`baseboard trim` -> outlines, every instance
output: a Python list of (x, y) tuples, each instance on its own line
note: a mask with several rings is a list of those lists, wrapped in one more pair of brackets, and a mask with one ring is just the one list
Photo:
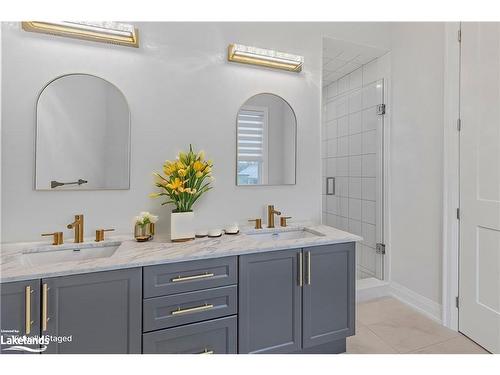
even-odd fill
[(395, 282), (390, 282), (390, 295), (413, 308), (426, 315), (426, 316), (439, 323), (442, 324), (442, 306), (439, 304)]
[(388, 283), (374, 278), (367, 278), (365, 279), (356, 280), (356, 302), (363, 302), (383, 297), (390, 295), (390, 289)]

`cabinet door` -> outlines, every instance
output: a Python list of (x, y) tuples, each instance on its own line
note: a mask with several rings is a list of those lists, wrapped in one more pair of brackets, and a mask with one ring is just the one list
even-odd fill
[(303, 293), (303, 347), (307, 348), (350, 336), (354, 334), (355, 316), (355, 250), (354, 243), (346, 243), (308, 248), (303, 250), (304, 256), (305, 273)]
[(301, 288), (299, 284), (298, 261), (301, 250), (292, 250), (239, 256), (239, 314), (238, 321), (239, 325), (238, 338), (240, 353), (286, 353), (301, 349)]
[[(0, 284), (0, 303), (1, 309), (0, 318), (1, 320), (0, 327), (4, 341), (7, 342), (9, 336), (23, 336), (25, 335), (30, 337), (40, 335), (40, 318), (39, 320), (40, 307), (39, 303), (40, 297), (40, 280), (25, 281)], [(31, 351), (20, 348), (12, 349), (13, 346), (21, 346), (19, 345), (10, 345), (6, 344), (1, 346), (2, 353), (25, 353), (36, 352), (40, 346), (26, 345), (21, 345), (33, 350)]]
[[(50, 343), (46, 353), (141, 353), (141, 343), (142, 269), (128, 269), (42, 279), (42, 333), (54, 336), (71, 336), (71, 342)], [(43, 323), (45, 307), (47, 319), (45, 332)], [(44, 288), (48, 288), (46, 299)]]

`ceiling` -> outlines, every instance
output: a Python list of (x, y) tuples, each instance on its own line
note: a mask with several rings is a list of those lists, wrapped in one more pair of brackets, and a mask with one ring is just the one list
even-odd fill
[(323, 86), (326, 86), (344, 76), (366, 64), (374, 59), (384, 55), (387, 51), (376, 48), (370, 47), (349, 42), (330, 38), (323, 38), (323, 63), (322, 67), (323, 81)]

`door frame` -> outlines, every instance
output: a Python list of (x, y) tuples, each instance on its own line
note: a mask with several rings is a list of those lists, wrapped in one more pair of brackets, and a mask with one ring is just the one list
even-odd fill
[(458, 219), (457, 210), (460, 206), (460, 142), (458, 126), (458, 121), (460, 117), (460, 80), (461, 46), (458, 36), (461, 29), (461, 22), (447, 22), (445, 26), (445, 50), (444, 73), (444, 136), (443, 213), (443, 229), (442, 288), (442, 324), (455, 331), (459, 331), (459, 310), (455, 304), (459, 295), (459, 259), (460, 223)]

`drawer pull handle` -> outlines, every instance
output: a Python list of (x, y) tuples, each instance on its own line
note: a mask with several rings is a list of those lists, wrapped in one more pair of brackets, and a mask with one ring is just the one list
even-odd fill
[(48, 289), (48, 284), (43, 284), (42, 305), (42, 332), (43, 332), (47, 331), (47, 324), (49, 320), (48, 313), (48, 293), (49, 287)]
[(304, 286), (303, 285), (303, 259), (302, 252), (299, 252), (298, 255), (298, 260), (299, 264), (298, 271), (298, 282), (300, 287)]
[(311, 285), (311, 252), (309, 251), (308, 250), (306, 254), (307, 266), (307, 282), (306, 280), (307, 285)]
[(194, 280), (206, 278), (214, 277), (214, 273), (210, 273), (206, 272), (203, 274), (188, 276), (183, 276), (185, 277), (179, 276), (172, 279), (170, 280), (173, 282), (177, 282)]
[(211, 309), (214, 307), (213, 304), (207, 304), (205, 303), (204, 305), (190, 308), (182, 309), (179, 307), (175, 310), (171, 312), (171, 315), (176, 315), (188, 313), (197, 312)]
[(31, 295), (32, 291), (31, 290), (31, 286), (26, 286), (25, 291), (25, 332), (28, 336), (31, 332), (31, 325), (32, 324), (31, 317)]
[(208, 350), (206, 347), (203, 352), (197, 354), (214, 354), (214, 351), (212, 350)]

